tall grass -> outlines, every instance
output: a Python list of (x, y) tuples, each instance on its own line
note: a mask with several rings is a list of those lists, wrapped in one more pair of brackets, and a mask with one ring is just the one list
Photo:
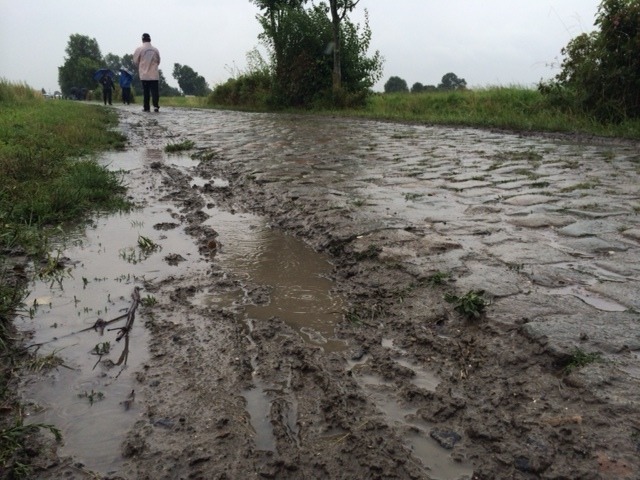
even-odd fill
[(630, 120), (617, 124), (604, 124), (585, 114), (561, 109), (550, 104), (543, 95), (536, 90), (514, 86), (510, 87), (493, 87), (484, 89), (441, 92), (377, 94), (370, 97), (365, 108), (331, 113), (371, 118), (459, 126), (508, 129), (526, 131), (567, 132), (631, 138), (640, 138), (640, 120)]

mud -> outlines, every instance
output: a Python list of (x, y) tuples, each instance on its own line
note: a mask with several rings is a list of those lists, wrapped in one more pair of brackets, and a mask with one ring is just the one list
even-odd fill
[[(69, 459), (41, 471), (39, 478), (89, 478), (89, 466), (107, 478), (144, 479), (328, 478), (471, 479), (632, 479), (640, 477), (640, 327), (639, 323), (640, 161), (637, 144), (567, 137), (524, 136), (511, 133), (302, 116), (166, 109), (156, 116), (121, 107), (121, 125), (138, 160), (130, 165), (104, 157), (112, 167), (126, 169), (133, 198), (148, 210), (144, 223), (162, 249), (123, 288), (139, 285), (158, 302), (140, 310), (138, 345), (149, 336), (144, 358), (127, 370), (136, 393), (135, 408), (106, 414), (107, 418), (126, 415), (132, 425), (120, 443), (120, 457), (108, 464), (92, 465), (86, 452), (82, 466)], [(446, 293), (460, 294), (481, 290), (490, 305), (481, 317), (468, 320), (443, 299)], [(189, 157), (163, 154), (164, 145), (187, 140), (196, 144)], [(578, 351), (599, 354), (596, 362), (570, 369)], [(247, 232), (262, 232), (255, 248), (247, 248)], [(115, 377), (114, 371), (101, 364), (104, 378)], [(78, 458), (72, 448), (62, 453)]]

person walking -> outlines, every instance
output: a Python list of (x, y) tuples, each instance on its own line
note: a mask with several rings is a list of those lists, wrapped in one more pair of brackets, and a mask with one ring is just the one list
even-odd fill
[(131, 90), (132, 76), (130, 72), (124, 69), (120, 69), (119, 84), (121, 88), (122, 94), (122, 100), (123, 104), (129, 105), (131, 101)]
[(102, 84), (103, 92), (103, 97), (104, 105), (112, 105), (112, 93), (114, 89), (115, 91), (115, 86), (111, 77), (107, 72), (100, 78), (100, 83)]
[(159, 112), (159, 74), (160, 54), (158, 49), (151, 44), (151, 36), (147, 33), (142, 34), (142, 45), (137, 48), (133, 55), (133, 61), (138, 69), (139, 77), (143, 87), (143, 111), (150, 112), (150, 97), (154, 107), (154, 112)]

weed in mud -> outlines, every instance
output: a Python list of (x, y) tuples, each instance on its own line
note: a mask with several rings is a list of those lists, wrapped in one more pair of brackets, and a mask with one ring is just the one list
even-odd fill
[(438, 271), (432, 275), (427, 278), (427, 284), (432, 286), (436, 286), (443, 285), (448, 277), (449, 277), (449, 273), (443, 272)]
[(540, 181), (542, 182), (535, 182), (530, 184), (529, 186), (532, 188), (546, 188), (550, 186), (550, 182), (544, 181)]
[(8, 478), (29, 478), (32, 472), (30, 466), (20, 461), (21, 454), (25, 451), (28, 446), (28, 436), (42, 429), (47, 430), (53, 434), (57, 442), (62, 441), (62, 435), (59, 429), (52, 425), (39, 423), (33, 424), (24, 424), (20, 415), (13, 426), (0, 430), (0, 470), (6, 473)]
[(85, 398), (89, 401), (90, 405), (92, 405), (96, 402), (104, 399), (104, 395), (102, 392), (98, 391), (97, 392), (92, 389), (90, 392), (85, 391), (85, 392), (78, 394), (79, 399), (80, 398)]
[(600, 353), (596, 352), (588, 353), (579, 348), (576, 348), (569, 357), (564, 363), (563, 371), (565, 374), (569, 374), (576, 369), (581, 368), (590, 364), (596, 362), (602, 361), (602, 357)]
[(507, 265), (508, 270), (513, 271), (519, 272), (523, 270), (524, 268), (524, 264), (520, 263), (509, 262), (505, 265)]
[(209, 161), (214, 159), (219, 158), (219, 154), (217, 152), (209, 151), (204, 151), (200, 152), (197, 152), (190, 156), (194, 160)]
[(29, 360), (25, 364), (25, 368), (32, 371), (37, 372), (45, 371), (53, 369), (59, 366), (63, 366), (64, 362), (60, 356), (58, 356), (57, 351), (54, 351), (49, 354), (45, 355), (36, 355)]
[(137, 242), (140, 249), (144, 252), (152, 252), (160, 249), (160, 245), (154, 242), (147, 237), (140, 235), (139, 234)]
[(587, 182), (582, 182), (571, 186), (565, 187), (560, 190), (561, 193), (565, 193), (572, 192), (576, 190), (587, 190), (595, 188), (599, 185), (598, 179)]
[(425, 195), (421, 193), (405, 193), (404, 196), (405, 201), (413, 201), (423, 197)]
[(147, 296), (141, 299), (141, 304), (146, 307), (151, 307), (157, 304), (158, 303), (156, 298), (155, 297), (151, 295), (147, 295)]
[(186, 140), (181, 142), (173, 144), (169, 144), (165, 146), (165, 152), (170, 153), (174, 153), (193, 149), (195, 147), (195, 143), (190, 140)]
[(104, 342), (102, 342), (95, 345), (94, 349), (92, 350), (92, 354), (99, 355), (99, 356), (106, 355), (110, 353), (111, 343), (108, 341)]
[(489, 302), (484, 297), (484, 290), (472, 290), (461, 296), (457, 296), (448, 292), (444, 296), (445, 301), (454, 305), (454, 309), (463, 316), (468, 319), (477, 319), (483, 314)]

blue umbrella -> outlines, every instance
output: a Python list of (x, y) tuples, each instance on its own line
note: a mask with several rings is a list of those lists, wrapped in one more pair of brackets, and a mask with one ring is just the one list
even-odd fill
[(127, 70), (123, 68), (120, 69), (119, 83), (121, 87), (126, 88), (131, 87), (131, 82), (132, 84), (133, 77), (132, 73)]
[(109, 77), (113, 78), (114, 74), (110, 69), (106, 68), (103, 68), (98, 70), (94, 73), (93, 78), (96, 81), (100, 81), (100, 80), (104, 75), (108, 75)]

